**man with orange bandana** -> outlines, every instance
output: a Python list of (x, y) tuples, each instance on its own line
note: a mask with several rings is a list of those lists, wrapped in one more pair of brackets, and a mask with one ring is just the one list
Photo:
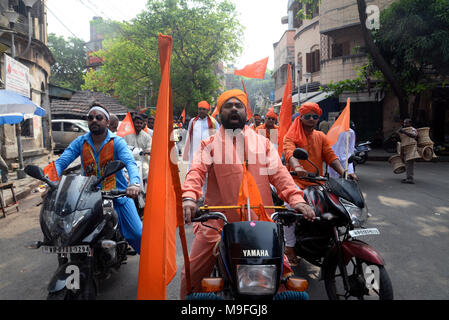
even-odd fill
[(201, 141), (205, 139), (214, 134), (216, 130), (218, 130), (219, 126), (218, 122), (212, 117), (208, 115), (210, 108), (208, 101), (202, 101), (198, 103), (198, 115), (190, 121), (188, 127), (187, 132), (186, 143), (184, 149), (183, 156), (183, 160), (189, 162), (189, 167), (192, 162), (194, 153), (199, 149)]
[(60, 157), (47, 168), (53, 168), (50, 179), (55, 180), (59, 179), (64, 171), (74, 160), (80, 156), (81, 160), (83, 175), (101, 177), (108, 162), (115, 160), (120, 160), (124, 162), (129, 176), (129, 184), (121, 170), (114, 175), (105, 179), (101, 186), (103, 190), (108, 190), (115, 189), (126, 190), (126, 197), (119, 198), (114, 200), (114, 208), (118, 214), (120, 231), (125, 238), (137, 253), (140, 253), (140, 247), (142, 232), (142, 223), (136, 209), (134, 202), (131, 198), (136, 198), (140, 191), (140, 179), (137, 166), (125, 140), (117, 136), (108, 129), (110, 115), (107, 108), (98, 103), (94, 103), (91, 107), (88, 113), (88, 124), (90, 132), (77, 138), (68, 146)]
[(265, 123), (260, 125), (256, 128), (256, 132), (264, 136), (269, 140), (277, 147), (278, 143), (278, 137), (277, 135), (279, 127), (276, 124), (277, 119), (278, 117), (276, 113), (271, 109), (269, 109), (265, 116)]
[[(315, 173), (317, 169), (308, 162), (304, 160), (299, 160), (293, 157), (293, 153), (296, 148), (304, 148), (308, 153), (309, 159), (319, 170), (319, 174), (323, 175), (323, 162), (325, 162), (335, 170), (340, 176), (344, 176), (344, 169), (341, 165), (339, 159), (330, 146), (324, 133), (315, 129), (322, 114), (322, 111), (318, 104), (311, 102), (306, 102), (299, 109), (300, 116), (297, 117), (284, 138), (283, 145), (285, 158), (288, 170), (297, 172), (298, 177), (304, 177), (309, 172)], [(285, 252), (290, 261), (294, 264), (298, 263), (294, 248), (296, 240), (294, 233), (295, 225), (289, 227), (284, 227), (284, 235), (286, 243)], [(315, 183), (299, 179), (294, 177), (296, 184), (302, 189)]]
[[(302, 193), (296, 186), (290, 174), (282, 164), (277, 152), (269, 141), (245, 125), (247, 119), (246, 108), (248, 101), (246, 94), (240, 90), (230, 90), (222, 94), (217, 101), (217, 106), (222, 125), (216, 134), (201, 142), (200, 149), (196, 152), (190, 169), (186, 176), (182, 189), (183, 209), (186, 222), (189, 224), (197, 209), (197, 201), (202, 195), (202, 187), (205, 182), (206, 175), (208, 175), (207, 190), (205, 197), (205, 204), (212, 206), (226, 206), (238, 204), (240, 184), (242, 180), (244, 169), (244, 164), (248, 163), (247, 169), (253, 177), (259, 189), (264, 206), (272, 205), (270, 183), (275, 186), (281, 198), (291, 205), (293, 209), (304, 214), (306, 219), (314, 220), (314, 212), (304, 201)], [(201, 289), (201, 280), (210, 275), (216, 260), (213, 254), (213, 248), (221, 236), (217, 231), (197, 223), (193, 226), (195, 235), (190, 254), (190, 268), (192, 289), (194, 293)], [(240, 221), (240, 214), (235, 210), (225, 210), (224, 214), (230, 222)], [(184, 267), (181, 276), (181, 299), (188, 293), (186, 286)], [(223, 227), (223, 221), (209, 221), (208, 224), (218, 229)], [(254, 213), (251, 217), (258, 221), (258, 216)]]

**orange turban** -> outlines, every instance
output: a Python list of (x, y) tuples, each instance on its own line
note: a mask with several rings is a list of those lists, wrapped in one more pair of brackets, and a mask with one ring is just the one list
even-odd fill
[[(294, 141), (297, 146), (303, 148), (307, 148), (307, 140), (301, 121), (300, 117), (297, 117), (293, 123), (290, 127), (286, 135), (288, 137), (293, 141)], [(322, 111), (318, 104), (311, 102), (306, 102), (300, 107), (299, 112), (301, 116), (308, 114), (312, 112), (316, 114), (321, 117)]]
[(202, 101), (198, 103), (198, 108), (203, 108), (209, 110), (210, 108), (209, 103), (206, 101)]
[(268, 112), (266, 113), (265, 117), (268, 118), (268, 117), (271, 118), (275, 118), (277, 121), (277, 117), (278, 117), (276, 113), (273, 111), (274, 110), (270, 108)]
[(321, 117), (322, 113), (322, 111), (318, 104), (316, 103), (310, 102), (306, 102), (300, 107), (299, 111), (300, 115), (305, 115), (312, 112), (316, 114), (320, 117)]
[(220, 95), (217, 102), (217, 109), (219, 113), (221, 108), (225, 103), (225, 102), (232, 98), (235, 98), (239, 100), (244, 104), (245, 108), (247, 108), (248, 104), (248, 98), (246, 94), (242, 91), (238, 89), (232, 89), (234, 90), (229, 90)]

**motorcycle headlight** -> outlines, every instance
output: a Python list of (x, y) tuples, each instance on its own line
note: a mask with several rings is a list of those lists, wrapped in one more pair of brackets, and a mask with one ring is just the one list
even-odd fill
[(366, 204), (364, 208), (360, 208), (355, 205), (352, 203), (340, 197), (340, 201), (348, 213), (351, 219), (352, 223), (354, 227), (359, 228), (365, 223), (368, 218), (368, 210)]
[(70, 235), (74, 229), (78, 226), (85, 216), (91, 209), (86, 209), (88, 210), (83, 210), (77, 211), (64, 217), (59, 216), (53, 212), (45, 209), (43, 216), (44, 221), (51, 232), (52, 236), (57, 236), (58, 233), (57, 230), (63, 230), (66, 235)]
[(237, 265), (237, 270), (238, 290), (240, 294), (263, 295), (269, 295), (275, 293), (276, 277), (276, 265)]

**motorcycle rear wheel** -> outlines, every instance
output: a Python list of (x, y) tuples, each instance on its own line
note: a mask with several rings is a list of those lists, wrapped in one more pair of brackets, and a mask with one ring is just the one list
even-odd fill
[[(366, 300), (394, 300), (392, 283), (386, 270), (383, 265), (375, 265), (361, 259), (356, 258), (352, 258), (350, 262), (345, 267), (349, 278), (350, 288), (345, 290), (343, 282), (343, 277), (338, 266), (337, 258), (330, 261), (324, 275), (324, 279), (326, 290), (329, 300), (338, 300), (342, 299), (347, 300), (351, 299)], [(374, 271), (371, 277), (368, 271)], [(369, 280), (365, 276), (369, 275)]]

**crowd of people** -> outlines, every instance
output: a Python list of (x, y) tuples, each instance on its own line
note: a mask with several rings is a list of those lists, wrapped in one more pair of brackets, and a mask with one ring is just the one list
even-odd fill
[[(225, 206), (234, 205), (238, 202), (240, 183), (245, 170), (251, 173), (257, 184), (265, 206), (273, 205), (270, 185), (274, 186), (280, 198), (291, 208), (304, 214), (305, 219), (315, 220), (315, 213), (304, 200), (302, 191), (309, 183), (298, 178), (316, 170), (309, 162), (292, 157), (294, 150), (299, 147), (307, 151), (311, 162), (319, 169), (319, 174), (323, 176), (323, 163), (328, 164), (330, 176), (358, 179), (353, 170), (345, 164), (347, 157), (347, 139), (342, 136), (334, 146), (330, 145), (324, 132), (316, 129), (323, 112), (317, 103), (307, 102), (301, 106), (283, 140), (283, 164), (277, 148), (278, 115), (270, 108), (263, 118), (258, 114), (247, 120), (248, 98), (243, 91), (237, 89), (224, 92), (217, 100), (218, 121), (210, 115), (210, 104), (206, 101), (199, 102), (197, 115), (189, 120), (184, 140), (184, 148), (179, 149), (189, 166), (182, 189), (182, 204), (185, 220), (189, 224), (198, 207), (203, 204), (211, 206)], [(121, 171), (103, 182), (102, 188), (106, 190), (114, 188), (126, 189), (127, 197), (114, 200), (114, 206), (119, 216), (120, 230), (135, 251), (139, 253), (142, 230), (142, 223), (132, 199), (138, 196), (142, 179), (147, 179), (154, 124), (154, 117), (137, 114), (133, 117), (135, 132), (122, 138), (115, 134), (119, 121), (117, 117), (109, 113), (107, 107), (95, 102), (88, 112), (89, 133), (76, 139), (53, 164), (56, 179), (80, 155), (84, 175), (101, 175), (107, 163), (112, 160), (120, 160), (125, 163), (128, 175), (127, 180)], [(200, 290), (201, 279), (209, 275), (216, 260), (212, 253), (219, 236), (214, 230), (195, 223), (193, 230), (195, 234), (190, 255), (190, 263), (192, 288), (186, 288), (184, 268), (181, 277), (181, 298), (185, 297), (187, 292)], [(291, 266), (298, 263), (294, 248), (295, 239), (294, 226), (284, 229), (285, 253)], [(145, 175), (140, 177), (129, 146), (137, 147), (145, 151), (144, 169)], [(230, 222), (240, 219), (236, 210), (226, 210), (225, 214)], [(354, 149), (355, 133), (351, 128), (349, 135), (350, 153)], [(177, 119), (172, 126), (183, 131), (183, 123)], [(219, 221), (214, 221), (212, 227), (222, 228)], [(243, 151), (239, 150), (239, 138), (243, 143)], [(292, 177), (291, 172), (295, 172), (297, 177)]]

